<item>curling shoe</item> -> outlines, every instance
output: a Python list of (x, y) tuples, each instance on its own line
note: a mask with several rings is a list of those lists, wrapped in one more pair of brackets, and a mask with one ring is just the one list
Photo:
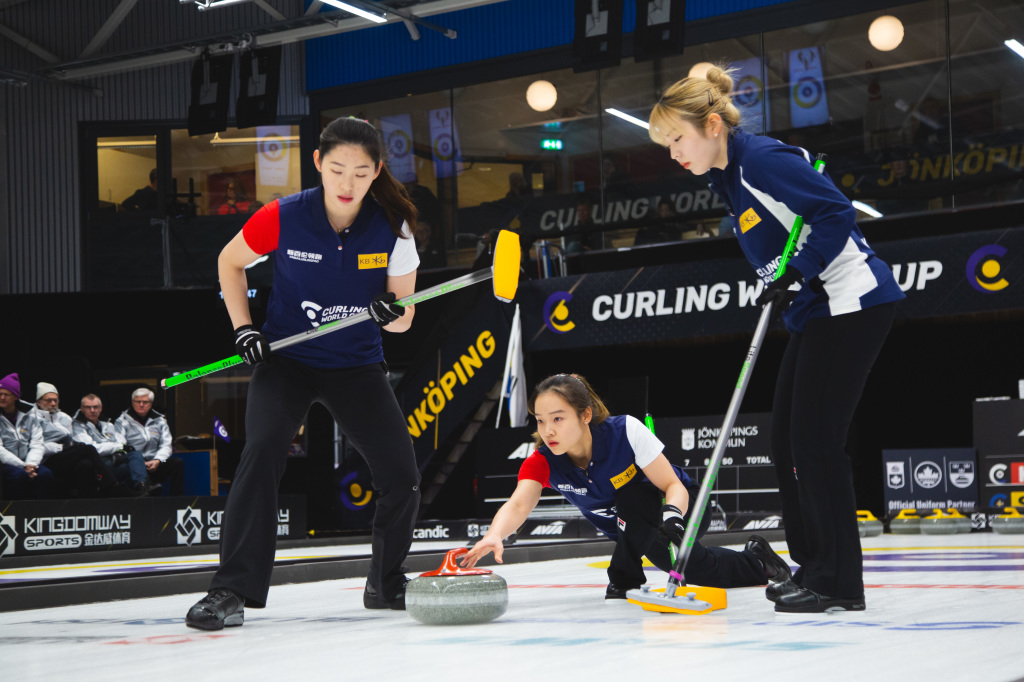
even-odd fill
[(800, 588), (793, 580), (793, 576), (789, 565), (778, 555), (772, 550), (770, 544), (762, 537), (758, 535), (751, 535), (744, 549), (754, 554), (764, 567), (765, 574), (769, 582), (765, 592), (766, 598), (774, 603), (783, 595), (794, 592)]
[(188, 627), (205, 630), (220, 630), (227, 627), (243, 626), (244, 616), (244, 598), (226, 589), (219, 588), (212, 590), (189, 610), (185, 622)]
[(632, 589), (639, 589), (639, 586), (631, 587), (620, 586), (613, 583), (609, 583), (606, 589), (605, 600), (627, 600), (627, 592)]
[(782, 596), (790, 594), (801, 589), (799, 585), (792, 580), (788, 580), (778, 583), (770, 582), (765, 591), (765, 595), (768, 600), (776, 603)]
[(864, 595), (851, 599), (835, 598), (820, 594), (805, 588), (800, 588), (795, 591), (779, 597), (775, 603), (775, 611), (785, 613), (819, 613), (849, 611), (862, 611), (866, 609)]
[(396, 595), (390, 599), (386, 599), (380, 595), (367, 583), (364, 590), (363, 600), (364, 608), (369, 609), (377, 609), (406, 610), (405, 601), (406, 588), (409, 581), (406, 577), (401, 585)]

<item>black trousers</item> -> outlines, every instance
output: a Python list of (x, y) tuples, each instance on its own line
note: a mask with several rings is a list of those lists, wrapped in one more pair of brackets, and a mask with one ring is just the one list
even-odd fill
[(54, 493), (61, 496), (70, 494), (86, 498), (112, 495), (116, 484), (114, 473), (92, 445), (81, 443), (74, 443), (47, 457), (45, 461), (46, 465), (53, 473), (56, 482)]
[[(641, 483), (621, 488), (614, 499), (619, 522), (617, 540), (608, 571), (609, 581), (620, 587), (634, 588), (645, 583), (646, 579), (641, 558), (645, 556), (656, 566), (664, 572), (674, 569), (667, 541), (657, 532), (662, 520), (661, 511), (663, 492), (651, 484)], [(725, 588), (767, 584), (766, 574), (759, 560), (750, 552), (717, 547), (705, 547), (697, 540), (693, 544), (684, 573), (687, 584)], [(694, 485), (688, 488), (689, 504), (684, 520), (689, 523), (700, 486)], [(698, 538), (703, 536), (710, 524), (710, 514), (705, 511), (698, 532)]]
[(172, 456), (165, 461), (158, 465), (155, 470), (148, 470), (148, 477), (155, 483), (168, 483), (169, 493), (172, 496), (184, 495), (184, 459)]
[(850, 425), (871, 369), (891, 327), (896, 307), (891, 303), (836, 317), (816, 318), (808, 321), (802, 333), (792, 335), (783, 357), (774, 396), (772, 424), (772, 451), (781, 491), (786, 539), (792, 558), (800, 567), (794, 578), (799, 584), (820, 594), (840, 598), (855, 598), (863, 595), (862, 558), (850, 459), (844, 449)]
[(243, 596), (247, 606), (262, 608), (266, 605), (276, 546), (279, 484), (285, 468), (288, 447), (314, 400), (324, 404), (368, 465), (378, 497), (372, 528), (372, 554), (367, 584), (386, 599), (394, 598), (405, 581), (402, 563), (409, 550), (420, 498), (418, 469), (407, 426), (385, 372), (379, 364), (341, 370), (316, 369), (280, 356), (272, 356), (269, 361), (256, 366), (249, 386), (246, 416), (246, 444), (228, 496), (221, 532), (220, 565), (210, 588), (227, 588)]

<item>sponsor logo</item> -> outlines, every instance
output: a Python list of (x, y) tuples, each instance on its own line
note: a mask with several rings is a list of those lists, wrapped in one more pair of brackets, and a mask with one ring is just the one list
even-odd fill
[(1010, 466), (1010, 483), (1014, 485), (1024, 485), (1024, 462), (1013, 462)]
[(989, 480), (994, 485), (1008, 485), (1008, 466), (1005, 464), (999, 463), (991, 466), (989, 473)]
[(413, 539), (442, 539), (450, 537), (450, 529), (447, 527), (439, 524), (432, 528), (419, 528), (413, 530)]
[(625, 532), (627, 523), (620, 517), (618, 518), (617, 519), (617, 525), (619, 529), (621, 532)]
[(934, 488), (940, 484), (942, 480), (942, 474), (941, 470), (934, 462), (928, 461), (924, 461), (917, 465), (914, 470), (914, 480), (921, 488)]
[(323, 258), (322, 254), (291, 249), (287, 249), (286, 252), (287, 257), (291, 259), (315, 264), (321, 262)]
[(975, 463), (972, 461), (950, 461), (948, 464), (948, 476), (950, 481), (955, 487), (963, 489), (972, 485), (975, 479)]
[(189, 506), (184, 509), (177, 510), (177, 521), (175, 528), (177, 535), (177, 544), (191, 545), (202, 540), (202, 534), (203, 524), (201, 518), (201, 510), (194, 509)]
[(588, 488), (578, 488), (574, 487), (570, 484), (557, 484), (556, 488), (561, 492), (567, 492), (579, 495), (585, 496), (588, 492)]
[(1008, 496), (1002, 493), (994, 494), (990, 499), (989, 504), (990, 507), (995, 507), (999, 508), (1004, 507), (1008, 504)]
[(67, 534), (65, 535), (38, 536), (26, 537), (24, 541), (24, 546), (25, 550), (30, 551), (77, 548), (82, 546), (82, 536), (75, 534)]
[(573, 297), (570, 293), (559, 291), (550, 295), (544, 303), (543, 310), (544, 322), (547, 328), (557, 334), (562, 334), (567, 333), (575, 328), (575, 323), (569, 320), (570, 312), (566, 304), (571, 301)]
[(781, 520), (781, 516), (773, 515), (760, 519), (755, 519), (750, 521), (744, 526), (744, 530), (757, 530), (776, 529), (780, 527)]
[(0, 556), (2, 556), (15, 553), (16, 546), (15, 542), (18, 535), (16, 528), (16, 517), (12, 516), (5, 517), (0, 514)]
[(1011, 492), (1011, 502), (1010, 506), (1017, 507), (1024, 507), (1024, 491), (1019, 492)]
[(377, 253), (375, 254), (360, 254), (358, 257), (358, 269), (371, 269), (388, 267), (388, 253)]
[(25, 519), (23, 531), (27, 533), (36, 534), (115, 530), (120, 531), (131, 529), (131, 514), (124, 515), (99, 515), (52, 517), (36, 517)]
[(317, 328), (320, 324), (317, 320), (318, 314), (324, 308), (314, 302), (310, 301), (303, 301), (300, 305), (314, 328)]
[(481, 525), (476, 523), (471, 523), (467, 525), (467, 536), (470, 538), (475, 538), (484, 536), (490, 530), (490, 524), (485, 524)]
[(998, 259), (1006, 255), (1007, 248), (994, 244), (981, 247), (968, 258), (966, 266), (966, 276), (970, 285), (978, 291), (984, 293), (994, 293), (1006, 288), (1010, 284), (1001, 274), (1001, 265)]
[(905, 486), (905, 462), (886, 462), (886, 466), (887, 484), (890, 489), (899, 489)]
[(742, 233), (745, 233), (762, 221), (753, 208), (748, 208), (739, 218), (739, 225)]
[(631, 480), (638, 473), (635, 465), (631, 464), (626, 470), (615, 476), (610, 479), (611, 482), (616, 489), (620, 488)]
[(525, 459), (531, 454), (535, 444), (532, 441), (523, 443), (516, 448), (507, 458), (508, 460)]
[(690, 451), (694, 449), (696, 440), (695, 435), (695, 428), (690, 428), (688, 429), (682, 429), (681, 447), (685, 451)]
[(364, 488), (356, 479), (359, 472), (353, 471), (348, 474), (341, 480), (340, 485), (341, 490), (340, 495), (341, 500), (345, 507), (354, 511), (365, 507), (372, 500), (373, 492), (368, 488)]
[(531, 536), (538, 535), (562, 535), (566, 522), (562, 521), (557, 521), (550, 524), (537, 526), (530, 533)]

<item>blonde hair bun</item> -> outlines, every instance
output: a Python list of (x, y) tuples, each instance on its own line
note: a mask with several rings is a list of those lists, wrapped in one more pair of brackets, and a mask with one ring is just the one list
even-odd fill
[(706, 76), (706, 80), (719, 90), (720, 95), (730, 95), (733, 89), (734, 82), (728, 71), (716, 66), (708, 70)]

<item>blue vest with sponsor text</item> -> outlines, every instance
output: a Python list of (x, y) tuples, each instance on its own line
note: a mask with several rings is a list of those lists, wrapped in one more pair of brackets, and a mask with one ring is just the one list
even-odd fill
[[(616, 492), (621, 488), (649, 481), (635, 461), (635, 454), (626, 434), (626, 416), (611, 416), (595, 427), (591, 427), (593, 444), (591, 460), (586, 473), (576, 466), (564, 455), (554, 455), (546, 445), (542, 445), (537, 449), (549, 463), (549, 484), (581, 511), (585, 517), (600, 531), (613, 540), (617, 537), (616, 514), (614, 502)], [(681, 468), (673, 465), (673, 469), (684, 485), (690, 485), (690, 479)]]
[[(384, 211), (376, 201), (367, 196), (354, 223), (339, 236), (330, 225), (325, 211), (322, 187), (317, 187), (278, 200), (280, 224), (278, 247), (274, 253), (274, 279), (263, 334), (272, 341), (310, 330), (317, 326), (365, 311), (374, 297), (386, 290), (388, 260), (398, 239), (391, 229)], [(326, 369), (356, 367), (383, 361), (380, 329), (371, 319), (346, 328), (318, 336), (275, 352), (312, 366)]]

